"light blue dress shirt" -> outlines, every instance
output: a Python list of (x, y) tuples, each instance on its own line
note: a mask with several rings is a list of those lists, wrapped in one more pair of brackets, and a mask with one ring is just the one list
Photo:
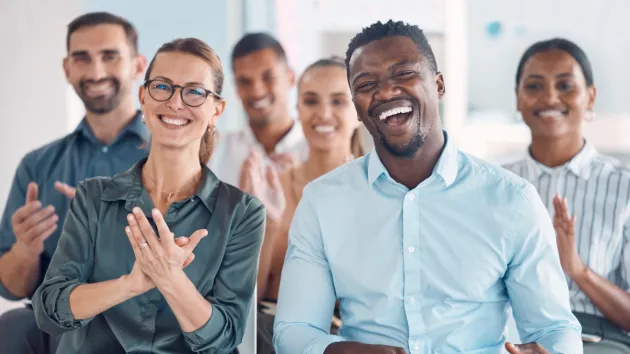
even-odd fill
[[(339, 168), (309, 184), (304, 190), (289, 232), (289, 244), (283, 271), (274, 330), (274, 344), (279, 354), (323, 353), (328, 344), (339, 341), (355, 341), (404, 347), (409, 354), (442, 353), (496, 354), (504, 352), (505, 330), (509, 314), (512, 310), (523, 342), (538, 342), (552, 353), (582, 354), (581, 326), (570, 310), (567, 285), (560, 265), (553, 226), (546, 210), (533, 186), (510, 172), (460, 152), (446, 137), (447, 142), (432, 175), (411, 191), (393, 180), (374, 151)], [(340, 311), (343, 324), (338, 336), (328, 334), (336, 298), (341, 300)]]

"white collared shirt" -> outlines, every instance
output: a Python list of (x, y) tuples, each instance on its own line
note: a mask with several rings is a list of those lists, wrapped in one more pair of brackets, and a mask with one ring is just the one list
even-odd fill
[[(595, 272), (630, 293), (630, 169), (623, 167), (618, 160), (598, 153), (591, 144), (586, 143), (583, 149), (570, 161), (564, 165), (554, 168), (550, 168), (533, 159), (529, 153), (522, 159), (504, 167), (531, 182), (536, 187), (552, 218), (554, 214), (553, 199), (557, 192), (567, 198), (570, 212), (576, 215), (576, 242), (580, 258)], [(603, 317), (604, 316), (574, 282), (567, 278), (569, 283), (571, 306), (574, 311)]]
[[(212, 155), (209, 165), (210, 169), (217, 175), (220, 180), (231, 185), (238, 186), (242, 165), (252, 147), (261, 153), (264, 157), (265, 166), (272, 161), (266, 153), (264, 147), (256, 139), (248, 124), (243, 130), (219, 136), (218, 142)], [(296, 120), (290, 130), (276, 146), (275, 153), (289, 153), (294, 155), (300, 162), (304, 162), (308, 155), (308, 148), (300, 122)]]

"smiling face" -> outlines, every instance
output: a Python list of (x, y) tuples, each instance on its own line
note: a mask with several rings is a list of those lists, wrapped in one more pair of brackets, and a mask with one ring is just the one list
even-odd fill
[[(191, 54), (176, 52), (164, 52), (156, 55), (149, 76), (150, 83), (148, 87), (142, 86), (139, 93), (142, 110), (152, 137), (152, 147), (156, 144), (165, 147), (175, 149), (190, 149), (197, 155), (201, 139), (208, 130), (209, 125), (214, 125), (224, 108), (225, 102), (210, 94), (204, 102), (197, 107), (192, 107), (185, 102), (198, 104), (200, 97), (206, 94), (205, 90), (215, 91), (213, 69), (209, 63), (202, 59)], [(178, 85), (185, 86), (183, 94), (186, 101), (182, 100), (181, 88), (177, 88), (169, 100), (161, 101), (170, 94), (168, 90), (170, 85)], [(164, 96), (159, 96), (161, 92), (169, 93)]]
[(294, 74), (283, 59), (272, 49), (263, 49), (235, 59), (233, 65), (237, 93), (241, 101), (251, 124), (259, 126), (264, 126), (276, 120), (285, 116), (290, 91), (294, 83)]
[(84, 104), (87, 111), (98, 114), (106, 114), (117, 108), (123, 99), (131, 90), (134, 82), (143, 73), (146, 63), (143, 57), (136, 55), (127, 38), (122, 26), (114, 24), (106, 24), (82, 27), (71, 34), (68, 45), (68, 57), (64, 59), (63, 65), (67, 80), (73, 87)]
[(336, 66), (315, 66), (304, 73), (299, 82), (298, 93), (299, 97), (298, 106), (298, 114), (310, 149), (329, 151), (335, 149), (350, 150), (351, 138), (359, 124), (356, 111), (353, 104), (344, 69)]
[(393, 156), (407, 158), (415, 156), (434, 127), (440, 128), (439, 115), (439, 101), (444, 93), (444, 82), (440, 73), (434, 73), (420, 49), (410, 38), (403, 36), (392, 36), (373, 41), (357, 49), (351, 57), (349, 78), (354, 103), (359, 117), (373, 137), (377, 149), (381, 146)]
[(534, 137), (555, 138), (570, 135), (581, 135), (581, 125), (588, 111), (593, 109), (595, 98), (595, 88), (587, 86), (581, 67), (571, 55), (561, 50), (551, 50), (534, 54), (523, 67), (522, 78), (517, 88), (517, 104), (524, 121), (529, 127)]

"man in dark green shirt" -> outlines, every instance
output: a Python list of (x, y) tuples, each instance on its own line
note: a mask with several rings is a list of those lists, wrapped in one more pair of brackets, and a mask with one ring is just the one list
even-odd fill
[[(75, 186), (83, 179), (95, 176), (110, 176), (126, 170), (148, 153), (143, 147), (149, 139), (148, 131), (141, 121), (141, 114), (135, 109), (134, 94), (134, 81), (140, 78), (146, 68), (146, 59), (137, 53), (137, 33), (131, 24), (122, 18), (106, 13), (91, 13), (79, 17), (69, 24), (67, 38), (68, 56), (62, 61), (66, 77), (84, 103), (86, 115), (75, 131), (64, 137), (27, 154), (18, 167), (0, 225), (0, 296), (10, 300), (30, 298), (42, 281), (56, 247)], [(29, 306), (4, 313), (0, 318), (0, 353), (54, 353), (57, 340), (40, 331), (37, 327), (32, 309)]]

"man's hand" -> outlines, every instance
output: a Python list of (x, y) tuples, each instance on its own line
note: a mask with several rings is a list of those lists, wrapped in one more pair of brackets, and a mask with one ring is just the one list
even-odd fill
[(63, 194), (69, 199), (73, 199), (76, 193), (76, 188), (69, 186), (69, 185), (59, 181), (57, 181), (54, 186), (57, 191)]
[(44, 250), (44, 241), (57, 229), (57, 225), (59, 218), (54, 212), (54, 207), (50, 205), (44, 208), (38, 198), (38, 187), (36, 183), (30, 182), (27, 188), (26, 200), (25, 205), (19, 208), (13, 215), (11, 221), (16, 240), (12, 250), (21, 258), (27, 260), (31, 260), (39, 256)]
[(519, 344), (515, 345), (509, 342), (507, 342), (505, 346), (506, 350), (511, 354), (550, 354), (546, 349), (539, 344), (535, 343)]
[(266, 209), (266, 213), (269, 220), (276, 223), (280, 222), (286, 207), (286, 200), (282, 186), (276, 168), (270, 165), (265, 168), (262, 156), (252, 148), (242, 167), (239, 184), (240, 189), (256, 197), (262, 202)]
[(325, 350), (323, 354), (407, 354), (403, 348), (399, 347), (388, 346), (382, 345), (374, 345), (366, 344), (358, 342), (338, 342), (330, 344)]

